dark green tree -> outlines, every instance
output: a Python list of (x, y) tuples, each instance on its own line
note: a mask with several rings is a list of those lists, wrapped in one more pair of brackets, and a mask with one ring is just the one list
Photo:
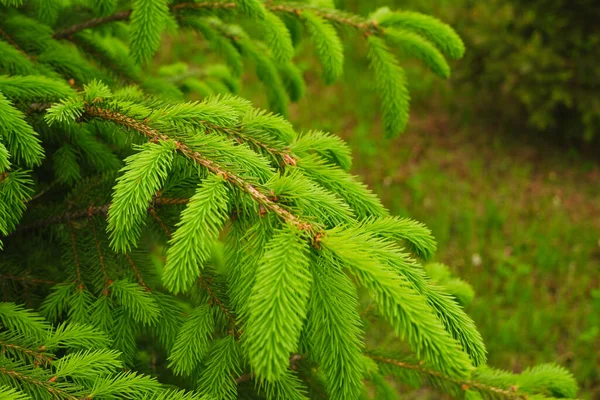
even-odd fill
[[(428, 229), (416, 221), (390, 216), (377, 197), (350, 172), (350, 151), (338, 137), (315, 131), (299, 133), (284, 118), (288, 103), (304, 94), (304, 80), (294, 61), (296, 43), (308, 36), (314, 43), (327, 82), (333, 82), (342, 74), (344, 53), (339, 33), (365, 37), (388, 136), (402, 131), (407, 124), (409, 97), (403, 72), (390, 48), (420, 59), (435, 73), (446, 78), (451, 71), (444, 57), (461, 58), (465, 48), (453, 29), (426, 14), (380, 10), (368, 18), (337, 11), (330, 2), (113, 0), (0, 0), (0, 232), (2, 236), (0, 326), (0, 398), (5, 399), (330, 399), (398, 398), (399, 384), (428, 385), (459, 398), (574, 398), (577, 384), (567, 371), (556, 365), (542, 365), (516, 375), (487, 368), (484, 341), (462, 308), (474, 295), (466, 283), (450, 276), (444, 265), (423, 263), (434, 255), (436, 244)], [(207, 57), (205, 64), (179, 62), (157, 67), (152, 61), (165, 35), (188, 35), (195, 42), (204, 40), (224, 64)], [(247, 63), (253, 66), (265, 89), (273, 113), (254, 109), (249, 101), (234, 96)], [(405, 344), (392, 351), (367, 344), (366, 329), (373, 314)], [(358, 313), (363, 298), (369, 298), (374, 307)]]

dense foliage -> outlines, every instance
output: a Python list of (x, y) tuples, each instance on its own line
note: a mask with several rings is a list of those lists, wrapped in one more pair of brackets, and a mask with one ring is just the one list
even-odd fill
[(468, 57), (468, 73), (461, 78), (481, 94), (488, 98), (487, 105), (503, 105), (500, 113), (514, 120), (525, 118), (530, 126), (542, 132), (560, 137), (589, 141), (597, 138), (600, 121), (600, 101), (597, 95), (600, 85), (600, 74), (596, 49), (600, 43), (600, 34), (596, 25), (600, 17), (600, 8), (594, 0), (576, 2), (560, 0), (512, 0), (473, 4), (468, 13), (472, 18), (461, 29), (468, 41), (471, 51)]
[[(303, 79), (292, 60), (295, 40), (308, 35), (314, 42), (326, 82), (333, 82), (342, 72), (343, 52), (336, 28), (360, 32), (366, 39), (388, 136), (400, 132), (407, 124), (409, 99), (405, 75), (389, 46), (421, 60), (442, 78), (450, 72), (443, 55), (459, 59), (465, 48), (452, 29), (433, 18), (417, 13), (380, 10), (367, 19), (333, 9), (331, 2), (168, 2), (163, 0), (107, 1), (38, 1), (0, 0), (0, 123), (1, 145), (0, 224), (4, 247), (0, 263), (4, 303), (0, 303), (0, 394), (5, 398), (149, 398), (153, 399), (322, 398), (344, 399), (398, 396), (386, 375), (413, 386), (429, 385), (460, 398), (574, 398), (578, 389), (570, 373), (555, 365), (540, 365), (517, 375), (486, 368), (483, 340), (462, 308), (473, 296), (463, 281), (452, 279), (442, 265), (422, 265), (437, 249), (428, 229), (413, 220), (391, 217), (375, 195), (349, 173), (351, 152), (339, 138), (320, 132), (297, 133), (282, 116), (254, 109), (248, 101), (231, 95), (210, 96), (213, 92), (235, 91), (246, 60), (253, 63), (274, 111), (285, 115), (288, 100), (302, 96)], [(198, 31), (227, 63), (225, 65), (166, 65), (154, 76), (146, 65), (159, 47), (164, 31)], [(383, 348), (366, 348), (357, 287), (365, 290), (381, 316), (407, 345), (406, 352), (392, 355)], [(185, 94), (207, 97), (204, 101), (184, 102)], [(237, 22), (250, 25), (247, 33)]]

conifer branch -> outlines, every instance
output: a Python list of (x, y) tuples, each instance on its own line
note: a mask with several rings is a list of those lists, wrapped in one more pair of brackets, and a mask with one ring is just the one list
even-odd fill
[(36, 351), (28, 348), (4, 341), (0, 339), (0, 347), (7, 349), (11, 349), (19, 352), (23, 354), (36, 360), (37, 364), (45, 365), (49, 365), (52, 361), (52, 357), (49, 355), (43, 353), (40, 347), (40, 351)]
[(505, 396), (506, 398), (527, 400), (528, 396), (527, 393), (520, 392), (515, 389), (505, 389), (485, 384), (484, 383), (468, 379), (464, 380), (454, 378), (447, 376), (442, 373), (425, 367), (421, 364), (415, 364), (372, 354), (365, 354), (374, 361), (395, 366), (403, 369), (407, 369), (415, 371), (423, 375), (430, 376), (458, 385), (465, 391), (474, 388), (480, 391), (488, 392), (493, 394)]
[[(238, 332), (235, 318), (230, 311), (214, 292), (210, 285), (211, 281), (210, 278), (205, 278), (201, 275), (198, 279), (198, 283), (201, 287), (205, 289), (210, 298), (210, 302), (209, 302), (211, 306), (217, 305), (229, 321), (232, 327), (232, 332), (236, 339), (240, 339), (239, 338), (240, 333)], [(155, 210), (151, 206), (150, 211), (151, 214), (159, 224), (169, 239), (172, 239), (172, 234), (166, 226), (160, 219)]]
[(95, 18), (76, 24), (55, 33), (53, 36), (56, 39), (63, 39), (68, 37), (80, 31), (102, 25), (111, 22), (116, 21), (120, 21), (129, 19), (132, 11), (130, 10), (124, 10), (108, 16)]
[(23, 277), (17, 276), (10, 274), (4, 274), (0, 275), (0, 280), (10, 280), (23, 282), (27, 283), (38, 284), (42, 284), (55, 285), (61, 283), (55, 281), (40, 279), (27, 277)]
[(161, 228), (169, 239), (172, 239), (172, 235), (170, 231), (166, 225), (158, 215), (155, 208), (153, 206), (149, 207), (149, 212), (155, 221)]
[(138, 267), (136, 265), (133, 260), (129, 254), (130, 253), (125, 253), (125, 256), (127, 260), (135, 274), (139, 284), (141, 286), (147, 291), (145, 292), (151, 292), (152, 290), (149, 286), (143, 279)]
[(366, 36), (382, 32), (375, 22), (364, 19), (357, 16), (345, 13), (338, 10), (329, 10), (312, 7), (300, 4), (291, 5), (277, 4), (271, 4), (266, 7), (275, 12), (281, 12), (301, 16), (304, 11), (309, 11), (324, 19), (334, 23), (352, 27), (361, 32)]
[(24, 51), (12, 37), (2, 29), (0, 27), (0, 36), (13, 47), (24, 56), (30, 60), (33, 60), (34, 58)]
[[(283, 13), (292, 14), (296, 16), (301, 16), (304, 11), (309, 11), (317, 15), (322, 18), (338, 24), (349, 26), (361, 31), (366, 35), (373, 34), (381, 30), (374, 22), (336, 10), (330, 10), (316, 7), (312, 7), (305, 4), (279, 4), (268, 2), (264, 4), (267, 9), (276, 13)], [(173, 10), (188, 9), (235, 9), (238, 5), (235, 3), (199, 2), (189, 2), (177, 4), (172, 7)]]
[[(276, 4), (268, 2), (263, 4), (267, 10), (277, 13), (281, 13), (292, 14), (296, 16), (301, 16), (304, 11), (309, 11), (324, 19), (334, 23), (351, 27), (361, 32), (366, 36), (384, 32), (375, 22), (336, 10), (329, 10), (316, 7), (312, 7), (304, 4)], [(53, 37), (56, 39), (64, 39), (78, 32), (89, 28), (93, 28), (108, 23), (118, 21), (129, 20), (132, 10), (124, 10), (105, 17), (94, 18), (71, 26), (56, 32)], [(208, 1), (204, 2), (191, 2), (175, 4), (170, 7), (172, 11), (188, 9), (236, 9), (238, 5), (232, 2), (215, 2)]]
[(10, 369), (4, 367), (0, 367), (0, 373), (8, 376), (14, 379), (29, 383), (44, 389), (46, 391), (51, 394), (54, 398), (70, 400), (79, 400), (77, 396), (73, 396), (66, 391), (55, 387), (52, 385), (53, 381), (43, 381), (32, 377), (20, 372)]
[[(107, 215), (110, 204), (106, 204), (98, 206), (90, 206), (87, 208), (71, 212), (67, 212), (28, 224), (19, 226), (16, 231), (11, 234), (12, 235), (19, 233), (20, 234), (38, 230), (52, 225), (65, 223), (70, 220), (78, 220), (97, 215)], [(159, 207), (175, 205), (183, 205), (188, 203), (189, 199), (185, 198), (156, 198), (150, 207)]]
[(198, 121), (202, 124), (213, 130), (223, 132), (228, 136), (240, 142), (248, 143), (262, 149), (272, 155), (274, 158), (278, 158), (282, 160), (282, 167), (287, 165), (296, 166), (296, 157), (287, 149), (276, 149), (257, 139), (243, 133), (241, 129), (235, 129), (216, 125), (206, 121)]
[(200, 153), (193, 150), (185, 144), (172, 138), (165, 134), (154, 129), (142, 122), (117, 112), (106, 109), (93, 106), (87, 105), (85, 109), (88, 116), (103, 119), (124, 126), (137, 132), (148, 138), (152, 142), (158, 143), (159, 141), (172, 142), (176, 145), (177, 151), (188, 159), (205, 168), (212, 173), (218, 176), (222, 176), (226, 181), (242, 190), (250, 196), (256, 202), (267, 210), (272, 212), (284, 221), (296, 227), (300, 230), (309, 233), (315, 240), (321, 234), (319, 229), (314, 225), (304, 221), (272, 200), (269, 196), (264, 194), (253, 185), (247, 182), (242, 178), (227, 171), (219, 165), (211, 160), (204, 158)]
[[(211, 282), (209, 278), (205, 278), (202, 276), (198, 277), (198, 282), (201, 287), (205, 289), (210, 298), (210, 305), (212, 306), (217, 305), (229, 321), (232, 327), (232, 333), (238, 340), (240, 333), (238, 332), (235, 318), (230, 311), (214, 292), (210, 284)], [(159, 224), (169, 239), (172, 239), (172, 234), (166, 226), (159, 217), (153, 207), (151, 207), (150, 212), (151, 214)]]
[(217, 305), (230, 322), (232, 327), (233, 332), (232, 333), (236, 339), (239, 339), (240, 333), (237, 329), (236, 320), (229, 309), (225, 305), (218, 297), (211, 288), (209, 280), (204, 278), (205, 277), (199, 276), (198, 281), (199, 285), (205, 289), (210, 298), (210, 305), (212, 306)]

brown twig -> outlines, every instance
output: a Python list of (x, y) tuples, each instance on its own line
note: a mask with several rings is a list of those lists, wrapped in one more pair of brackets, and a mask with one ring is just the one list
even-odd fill
[(91, 28), (111, 22), (116, 21), (127, 20), (131, 14), (131, 10), (124, 10), (108, 16), (95, 18), (71, 26), (55, 33), (53, 36), (56, 39), (61, 39), (66, 38), (78, 32), (86, 29)]
[(67, 212), (34, 222), (34, 223), (19, 226), (12, 234), (24, 233), (40, 229), (52, 225), (89, 217), (90, 213), (93, 215), (103, 214), (107, 214), (110, 204), (105, 204), (107, 205), (95, 206), (72, 212)]
[(317, 8), (298, 5), (275, 4), (271, 4), (266, 7), (274, 12), (278, 12), (296, 15), (300, 17), (304, 11), (309, 11), (318, 16), (331, 22), (343, 25), (349, 26), (362, 32), (366, 35), (370, 35), (380, 32), (381, 28), (378, 27), (375, 22), (364, 19), (354, 15), (338, 11), (333, 12), (333, 10), (324, 10)]
[(144, 287), (147, 292), (151, 292), (152, 290), (151, 289), (143, 279), (141, 274), (138, 268), (131, 257), (128, 253), (125, 253), (125, 256), (132, 269), (136, 275), (139, 285)]
[(172, 239), (172, 235), (170, 231), (166, 225), (158, 215), (154, 207), (152, 205), (149, 209), (149, 213), (158, 224), (165, 233), (166, 236), (170, 239)]
[(0, 36), (2, 36), (7, 42), (28, 59), (32, 61), (33, 61), (33, 57), (32, 57), (28, 54), (19, 46), (17, 42), (14, 41), (10, 35), (0, 28)]
[[(234, 330), (236, 329), (236, 321), (235, 319), (229, 310), (213, 291), (209, 283), (206, 279), (201, 276), (198, 279), (199, 284), (206, 290), (208, 294), (211, 299), (212, 305), (216, 304), (222, 311), (229, 320), (232, 325)], [(235, 336), (237, 337), (237, 332)]]
[(33, 103), (29, 105), (29, 107), (28, 111), (35, 112), (43, 112), (45, 111), (52, 106), (52, 104), (46, 103)]
[(53, 281), (41, 279), (26, 277), (15, 276), (11, 274), (2, 274), (4, 275), (0, 275), (0, 280), (7, 280), (20, 281), (22, 282), (35, 284), (40, 283), (46, 284), (53, 285), (59, 284), (60, 282)]

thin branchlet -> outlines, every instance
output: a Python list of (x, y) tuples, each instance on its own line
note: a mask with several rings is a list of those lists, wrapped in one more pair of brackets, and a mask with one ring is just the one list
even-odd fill
[[(19, 226), (11, 235), (27, 233), (33, 231), (39, 230), (52, 225), (65, 223), (71, 220), (75, 221), (97, 215), (107, 215), (110, 204), (105, 204), (97, 206), (90, 206), (84, 209), (73, 211), (69, 211), (44, 219), (39, 220), (32, 223)], [(184, 198), (157, 198), (152, 202), (152, 207), (161, 207), (175, 205), (183, 205), (188, 203), (190, 199)]]
[(7, 42), (16, 50), (19, 52), (28, 59), (32, 61), (34, 60), (34, 57), (25, 52), (11, 36), (2, 29), (0, 27), (0, 36)]
[(60, 283), (60, 282), (42, 279), (34, 278), (27, 276), (17, 276), (10, 274), (1, 274), (0, 276), (0, 280), (9, 280), (22, 282), (25, 284), (42, 284), (55, 285)]
[(450, 377), (440, 372), (427, 368), (420, 364), (415, 364), (394, 359), (371, 354), (367, 354), (367, 356), (377, 362), (393, 365), (400, 368), (413, 370), (425, 375), (428, 375), (449, 382), (459, 385), (464, 391), (474, 388), (478, 390), (502, 395), (508, 398), (515, 399), (521, 399), (526, 400), (528, 395), (517, 390), (505, 389), (485, 384), (484, 383), (472, 380), (462, 380)]
[(213, 306), (215, 305), (218, 306), (229, 321), (232, 328), (230, 333), (233, 334), (236, 339), (239, 339), (241, 333), (237, 329), (236, 320), (231, 311), (227, 308), (223, 302), (214, 292), (211, 286), (212, 281), (208, 278), (200, 276), (198, 279), (198, 283), (201, 287), (205, 289), (210, 298), (210, 305)]
[(52, 386), (52, 382), (50, 380), (46, 381), (40, 380), (20, 372), (3, 367), (0, 367), (0, 373), (11, 377), (18, 380), (29, 383), (42, 388), (52, 395), (55, 398), (70, 400), (79, 400), (79, 398), (70, 394), (66, 391)]
[(56, 39), (60, 39), (67, 38), (72, 35), (76, 33), (86, 29), (91, 28), (115, 21), (120, 21), (129, 19), (132, 11), (130, 10), (124, 10), (108, 16), (95, 18), (76, 24), (55, 33), (53, 36)]
[(361, 32), (367, 36), (382, 32), (382, 30), (374, 21), (370, 21), (366, 19), (338, 11), (329, 10), (297, 4), (292, 5), (284, 4), (271, 4), (266, 7), (275, 12), (293, 14), (301, 17), (303, 12), (306, 10), (322, 18), (331, 22), (351, 27)]
[(169, 229), (164, 222), (160, 217), (153, 206), (152, 205), (149, 209), (149, 213), (155, 221), (161, 228), (165, 234), (169, 239), (172, 239), (172, 235)]
[(129, 85), (136, 85), (140, 86), (144, 83), (130, 74), (124, 73), (115, 63), (115, 62), (100, 51), (87, 43), (79, 37), (75, 35), (71, 35), (67, 38), (85, 52), (94, 58), (98, 63), (102, 65), (117, 77), (123, 83)]
[(246, 134), (245, 135), (241, 129), (230, 128), (216, 125), (206, 121), (198, 121), (203, 125), (215, 131), (219, 131), (225, 134), (231, 138), (239, 141), (251, 144), (262, 149), (282, 161), (281, 167), (285, 167), (287, 165), (295, 166), (297, 164), (296, 157), (287, 149), (276, 149)]
[(125, 253), (125, 256), (130, 266), (134, 272), (138, 281), (139, 285), (143, 287), (147, 292), (151, 292), (152, 290), (150, 287), (144, 280), (139, 269), (129, 254), (130, 253)]
[(44, 353), (40, 350), (36, 351), (16, 344), (0, 340), (0, 348), (8, 349), (14, 351), (18, 352), (26, 356), (35, 360), (34, 364), (37, 366), (40, 365), (46, 366), (50, 365), (53, 360), (52, 356)]

